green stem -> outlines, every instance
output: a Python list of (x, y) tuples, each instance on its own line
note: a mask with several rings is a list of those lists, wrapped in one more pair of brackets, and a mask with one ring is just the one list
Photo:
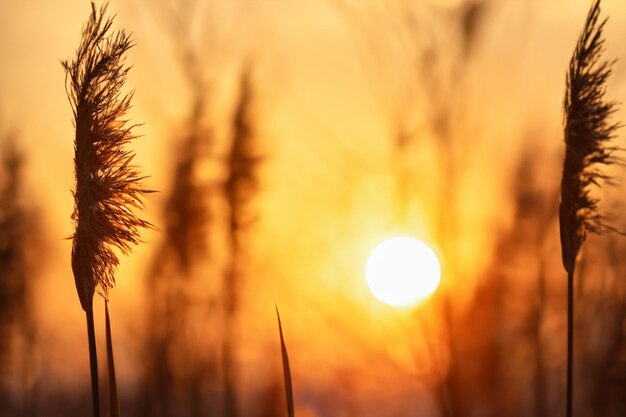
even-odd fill
[(567, 377), (566, 400), (566, 417), (573, 417), (573, 354), (574, 354), (573, 350), (574, 344), (573, 345), (574, 321), (574, 270), (572, 267), (572, 271), (568, 271), (568, 286), (567, 301), (568, 305), (567, 312)]
[(91, 303), (86, 310), (86, 315), (88, 335), (88, 339), (90, 362), (92, 392), (93, 410), (94, 417), (100, 417), (99, 383), (98, 370), (98, 365), (96, 344), (93, 311), (93, 306)]

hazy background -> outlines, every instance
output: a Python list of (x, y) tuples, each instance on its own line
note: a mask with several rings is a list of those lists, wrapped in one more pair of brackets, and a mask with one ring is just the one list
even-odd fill
[[(438, 415), (437, 389), (448, 370), (451, 355), (440, 312), (445, 294), (465, 332), (452, 332), (452, 339), (482, 338), (482, 321), (466, 317), (477, 306), (499, 300), (519, 319), (533, 300), (526, 287), (534, 285), (536, 261), (504, 261), (504, 257), (530, 250), (515, 246), (523, 237), (502, 248), (502, 235), (519, 227), (515, 184), (530, 184), (551, 198), (559, 182), (562, 151), (561, 107), (567, 66), (590, 1), (487, 0), (469, 46), (460, 22), (468, 2), (451, 0), (403, 2), (296, 0), (199, 1), (190, 33), (205, 75), (207, 109), (204, 119), (214, 132), (213, 154), (201, 171), (210, 183), (219, 184), (229, 175), (220, 161), (226, 158), (241, 69), (250, 63), (255, 87), (254, 121), (260, 155), (260, 188), (251, 199), (256, 221), (246, 234), (242, 301), (237, 323), (237, 362), (244, 411), (257, 416), (261, 395), (281, 381), (274, 303), (279, 306), (290, 354), (299, 416)], [(73, 129), (60, 61), (73, 56), (91, 6), (86, 1), (2, 0), (0, 10), (0, 132), (14, 130), (26, 159), (24, 194), (41, 212), (42, 251), (33, 283), (37, 336), (34, 378), (42, 405), (59, 393), (77, 393), (78, 409), (88, 400), (88, 359), (84, 321), (70, 269), (73, 168)], [(165, 27), (160, 1), (111, 1), (110, 11), (117, 14), (114, 27), (128, 30), (137, 44), (127, 56), (132, 68), (126, 88), (135, 92), (131, 117), (141, 138), (132, 143), (149, 188), (161, 191), (146, 199), (145, 217), (160, 229), (162, 206), (169, 193), (178, 133), (184, 130), (194, 91), (186, 84), (171, 34)], [(371, 296), (363, 278), (367, 255), (384, 237), (410, 233), (438, 248), (443, 262), (442, 293), (417, 308), (401, 310), (382, 305)], [(120, 386), (127, 409), (133, 408), (142, 384), (142, 355), (146, 330), (155, 325), (146, 314), (146, 300), (154, 296), (146, 285), (147, 266), (162, 235), (160, 230), (143, 232), (144, 242), (128, 257), (122, 257), (111, 304)], [(560, 268), (557, 222), (548, 219), (541, 245), (553, 301), (541, 324), (548, 356), (548, 410), (559, 410), (563, 344), (565, 274)], [(219, 304), (218, 291), (228, 257), (224, 242), (223, 202), (218, 195), (212, 201), (214, 222), (209, 228), (211, 254), (199, 268), (196, 292), (206, 297), (207, 312)], [(622, 0), (605, 0), (602, 14), (610, 17), (605, 33), (608, 59), (617, 59), (607, 97), (621, 102), (626, 95), (626, 6)], [(516, 283), (492, 299), (476, 289), (502, 269)], [(198, 347), (220, 336), (214, 319), (196, 312)], [(527, 356), (516, 355), (508, 380), (524, 385)], [(516, 341), (515, 321), (502, 323), (497, 340)], [(619, 215), (624, 182), (618, 179), (617, 187), (606, 194)], [(526, 415), (534, 399), (510, 394), (521, 415)], [(530, 155), (533, 177), (519, 172), (520, 160)], [(404, 19), (406, 9), (413, 10), (414, 24)], [(443, 129), (435, 122), (441, 113), (447, 118)], [(411, 138), (397, 146), (400, 130)], [(100, 316), (103, 308), (99, 298), (95, 309)], [(626, 120), (623, 108), (615, 120)], [(468, 411), (466, 415), (494, 415)], [(444, 202), (452, 197), (454, 209)]]

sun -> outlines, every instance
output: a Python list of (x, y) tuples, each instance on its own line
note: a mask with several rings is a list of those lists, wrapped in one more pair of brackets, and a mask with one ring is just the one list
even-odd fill
[(375, 248), (369, 257), (366, 268), (366, 278), (368, 286), (375, 297), (386, 304), (403, 307), (410, 306), (432, 294), (437, 288), (440, 282), (441, 270), (438, 258), (434, 251), (426, 244), (416, 239), (409, 237), (396, 237), (384, 241)]

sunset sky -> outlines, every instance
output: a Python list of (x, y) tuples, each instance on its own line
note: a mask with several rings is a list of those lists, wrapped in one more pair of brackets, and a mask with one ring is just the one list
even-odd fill
[[(472, 298), (477, 278), (491, 265), (496, 233), (511, 226), (513, 212), (510, 188), (519, 156), (531, 148), (542, 162), (539, 174), (547, 191), (559, 181), (562, 156), (562, 105), (566, 69), (590, 2), (586, 0), (491, 0), (478, 28), (472, 52), (464, 57), (456, 26), (464, 0), (416, 0), (419, 39), (401, 39), (396, 31), (401, 2), (320, 0), (198, 0), (199, 12), (193, 14), (191, 34), (208, 82), (209, 115), (205, 118), (214, 131), (217, 158), (208, 162), (205, 175), (218, 184), (226, 175), (219, 161), (225, 154), (240, 71), (244, 63), (251, 62), (257, 97), (255, 108), (259, 150), (262, 155), (261, 186), (253, 204), (258, 219), (252, 229), (246, 251), (246, 286), (240, 331), (243, 383), (253, 385), (257, 378), (268, 378), (279, 363), (274, 303), (280, 308), (297, 385), (303, 388), (301, 417), (317, 415), (316, 389), (358, 371), (363, 373), (344, 394), (362, 399), (360, 408), (380, 397), (391, 404), (407, 391), (422, 392), (446, 365), (445, 352), (434, 361), (428, 346), (440, 339), (433, 302), (410, 309), (396, 309), (379, 303), (367, 289), (364, 272), (368, 254), (383, 238), (412, 234), (438, 250), (442, 263), (442, 291), (451, 291), (461, 310)], [(90, 7), (88, 1), (2, 0), (0, 9), (0, 132), (17, 131), (26, 157), (27, 198), (38, 206), (43, 217), (41, 238), (45, 244), (37, 284), (37, 317), (47, 349), (39, 353), (39, 370), (46, 380), (85, 385), (88, 372), (83, 320), (70, 267), (73, 196), (73, 125), (60, 61), (73, 57)], [(177, 141), (188, 117), (190, 93), (157, 2), (117, 0), (108, 7), (117, 16), (114, 27), (127, 29), (136, 43), (127, 56), (132, 67), (126, 88), (134, 91), (131, 121), (143, 124), (134, 131), (142, 136), (132, 143), (148, 188), (160, 191), (145, 200), (145, 217), (159, 228), (162, 203), (167, 198)], [(144, 242), (123, 258), (111, 297), (122, 387), (132, 390), (138, 382), (139, 335), (146, 325), (142, 307), (150, 292), (145, 286), (146, 268), (162, 233), (158, 230), (142, 233)], [(626, 93), (626, 4), (623, 0), (605, 0), (602, 14), (610, 17), (605, 33), (608, 59), (617, 59), (608, 89), (608, 98), (623, 102)], [(451, 134), (455, 148), (451, 167), (456, 173), (457, 213), (448, 213), (440, 201), (448, 186), (442, 173), (446, 168), (428, 115), (443, 102), (451, 107)], [(411, 56), (421, 43), (433, 47), (438, 74), (427, 79)], [(454, 214), (454, 256), (441, 252), (440, 230)], [(224, 256), (219, 225), (212, 239), (218, 266), (206, 266), (203, 273), (219, 275)], [(412, 135), (402, 157), (394, 153), (393, 144), (401, 125)], [(398, 204), (398, 171), (407, 177), (405, 201)], [(414, 399), (426, 412), (434, 407), (426, 395)], [(382, 393), (374, 387), (387, 382), (400, 388)], [(615, 119), (626, 120), (624, 105)], [(413, 318), (420, 315), (421, 330)]]

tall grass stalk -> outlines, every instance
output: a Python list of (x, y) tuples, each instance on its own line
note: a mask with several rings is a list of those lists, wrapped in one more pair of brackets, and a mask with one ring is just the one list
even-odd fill
[(132, 94), (123, 95), (121, 90), (126, 80), (129, 69), (125, 64), (125, 55), (134, 44), (124, 29), (112, 33), (113, 17), (107, 17), (107, 4), (97, 9), (92, 1), (90, 16), (82, 31), (81, 41), (73, 61), (62, 61), (66, 74), (66, 89), (73, 112), (75, 132), (74, 157), (76, 182), (74, 194), (75, 205), (72, 217), (75, 228), (72, 249), (72, 267), (79, 300), (86, 315), (88, 334), (94, 417), (100, 415), (98, 368), (93, 311), (93, 299), (96, 289), (107, 301), (109, 291), (115, 284), (114, 273), (119, 263), (115, 248), (126, 254), (130, 252), (132, 244), (139, 243), (139, 228), (151, 226), (136, 216), (132, 210), (142, 207), (141, 196), (147, 191), (140, 186), (142, 178), (132, 163), (135, 154), (124, 147), (133, 139), (132, 128), (124, 118), (130, 107)]
[(572, 417), (574, 386), (573, 372), (574, 358), (574, 278), (576, 259), (588, 232), (599, 233), (614, 230), (605, 220), (598, 210), (599, 198), (592, 196), (592, 190), (610, 177), (600, 169), (616, 161), (614, 152), (620, 149), (610, 144), (619, 125), (610, 122), (609, 117), (615, 112), (615, 104), (605, 100), (606, 82), (611, 73), (612, 62), (600, 59), (605, 46), (602, 34), (607, 19), (599, 21), (601, 0), (595, 0), (591, 6), (582, 32), (579, 38), (569, 65), (566, 82), (566, 91), (564, 101), (564, 138), (566, 146), (561, 187), (561, 199), (559, 211), (560, 231), (563, 265), (568, 274), (567, 287), (567, 365), (566, 410), (567, 417)]
[[(162, 239), (155, 251), (146, 275), (146, 286), (152, 295), (147, 301), (148, 320), (156, 324), (150, 327), (145, 346), (144, 399), (145, 414), (171, 416), (192, 403), (193, 415), (208, 414), (214, 403), (196, 400), (207, 397), (207, 386), (215, 387), (217, 360), (216, 355), (208, 356), (200, 353), (188, 328), (196, 325), (185, 318), (196, 313), (197, 308), (187, 300), (197, 297), (197, 283), (206, 278), (200, 271), (201, 266), (213, 264), (209, 230), (213, 224), (211, 203), (216, 190), (212, 178), (204, 177), (205, 168), (212, 165), (218, 158), (214, 155), (212, 121), (210, 107), (212, 92), (208, 84), (208, 65), (211, 46), (213, 25), (205, 24), (211, 13), (205, 13), (203, 2), (187, 1), (145, 0), (145, 11), (171, 44), (171, 55), (188, 94), (186, 115), (173, 132), (176, 145), (173, 172), (169, 177), (169, 189), (162, 211)], [(218, 312), (211, 299), (207, 304), (205, 325), (211, 326), (210, 322)]]
[[(18, 144), (20, 137), (17, 133), (10, 131), (0, 136), (0, 409), (10, 414), (13, 407), (24, 415), (34, 415), (36, 385), (33, 380), (35, 363), (36, 325), (33, 312), (34, 280), (38, 271), (37, 263), (41, 261), (41, 225), (38, 208), (31, 199), (25, 196), (24, 172), (27, 158), (24, 151)], [(21, 382), (22, 395), (19, 408), (8, 391), (11, 380), (18, 375)]]
[(294, 408), (293, 393), (291, 375), (289, 362), (288, 353), (284, 339), (281, 321), (279, 312), (277, 306), (276, 308), (277, 318), (278, 322), (280, 339), (281, 343), (281, 352), (284, 376), (285, 383), (286, 401), (287, 405), (288, 417), (295, 417)]
[(113, 346), (109, 312), (108, 301), (105, 300), (105, 328), (106, 336), (107, 358), (109, 381), (110, 411), (111, 417), (120, 417), (120, 411), (117, 386), (113, 350)]
[(239, 95), (232, 121), (232, 139), (227, 161), (228, 177), (224, 184), (224, 192), (228, 206), (228, 233), (230, 258), (223, 285), (224, 318), (223, 355), (222, 360), (224, 383), (224, 405), (226, 417), (238, 417), (237, 405), (235, 355), (235, 319), (239, 309), (242, 280), (243, 239), (244, 233), (255, 220), (250, 212), (250, 205), (258, 188), (258, 166), (261, 159), (256, 152), (257, 133), (254, 126), (255, 93), (252, 77), (251, 68), (248, 64), (242, 71)]
[[(198, 278), (198, 266), (210, 259), (210, 249), (207, 237), (211, 219), (210, 201), (213, 188), (199, 174), (199, 169), (206, 161), (205, 151), (211, 142), (211, 133), (201, 125), (200, 107), (186, 124), (188, 130), (176, 150), (177, 155), (171, 180), (169, 194), (163, 208), (162, 240), (156, 249), (146, 276), (146, 287), (153, 296), (147, 300), (148, 319), (155, 324), (150, 327), (144, 358), (145, 362), (145, 374), (144, 381), (146, 409), (161, 412), (164, 416), (173, 415), (173, 406), (169, 404), (186, 402), (179, 397), (175, 397), (174, 388), (185, 393), (186, 399), (194, 395), (201, 396), (202, 385), (193, 383), (193, 378), (181, 377), (176, 367), (189, 369), (206, 374), (212, 372), (197, 363), (200, 358), (189, 339), (185, 326), (180, 326), (193, 311), (187, 300), (193, 296), (194, 283)], [(179, 354), (179, 349), (189, 349), (189, 354)]]

